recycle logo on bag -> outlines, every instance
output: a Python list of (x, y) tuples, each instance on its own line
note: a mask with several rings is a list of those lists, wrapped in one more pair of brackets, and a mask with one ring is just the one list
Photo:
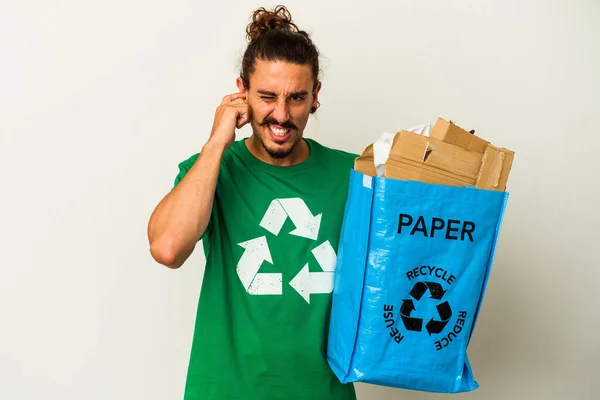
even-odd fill
[[(389, 336), (398, 344), (402, 343), (406, 337), (407, 331), (417, 332), (413, 339), (421, 341), (423, 337), (431, 337), (433, 346), (437, 352), (450, 346), (453, 342), (462, 332), (469, 314), (466, 310), (460, 309), (454, 313), (449, 302), (445, 300), (447, 291), (458, 278), (442, 267), (424, 265), (419, 267), (408, 270), (405, 275), (411, 286), (410, 292), (395, 304), (383, 304), (383, 311), (384, 326), (389, 330)], [(436, 278), (448, 285), (446, 290), (441, 283), (433, 282)], [(432, 315), (422, 315), (427, 312), (425, 310), (435, 309)], [(435, 303), (435, 308), (431, 307), (431, 302)], [(424, 336), (420, 336), (423, 332)]]
[[(409, 293), (412, 299), (403, 299), (400, 311), (401, 318), (406, 329), (413, 331), (422, 331), (423, 318), (411, 317), (412, 311), (416, 310), (413, 300), (420, 301), (424, 294), (429, 290), (431, 299), (441, 300), (446, 292), (440, 284), (435, 282), (417, 282)], [(432, 318), (426, 323), (425, 328), (429, 335), (441, 333), (449, 321), (452, 315), (452, 311), (448, 302), (444, 301), (436, 306), (438, 316)]]
[[(237, 265), (236, 270), (239, 278), (247, 292), (252, 295), (282, 295), (283, 289), (283, 279), (281, 273), (258, 273), (263, 261), (273, 264), (267, 239), (265, 235), (237, 244), (245, 249)], [(283, 199), (276, 199), (271, 202), (259, 225), (277, 237), (288, 217), (297, 228), (288, 234), (315, 241), (318, 237), (322, 214), (313, 215), (305, 203), (301, 198), (287, 198)], [(333, 289), (333, 281), (336, 262), (336, 253), (328, 240), (312, 249), (312, 253), (323, 272), (310, 272), (307, 259), (305, 265), (289, 283), (310, 305), (310, 294), (324, 294), (331, 293)]]

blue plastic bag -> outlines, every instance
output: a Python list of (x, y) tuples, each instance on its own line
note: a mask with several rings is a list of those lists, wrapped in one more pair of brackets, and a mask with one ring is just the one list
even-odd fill
[(483, 297), (508, 196), (506, 192), (462, 188), (367, 176), (352, 170), (338, 252), (328, 344), (328, 363), (341, 382), (364, 382), (386, 386), (431, 392), (454, 393), (470, 391), (479, 387), (473, 376), (466, 352)]

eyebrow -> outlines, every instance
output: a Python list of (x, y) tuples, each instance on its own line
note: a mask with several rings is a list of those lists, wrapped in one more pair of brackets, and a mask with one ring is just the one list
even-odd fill
[[(273, 92), (265, 90), (257, 90), (257, 91), (259, 94), (268, 96), (277, 97), (277, 95)], [(306, 91), (296, 91), (298, 92), (293, 92), (288, 95), (290, 96), (304, 96), (308, 95), (308, 92)]]

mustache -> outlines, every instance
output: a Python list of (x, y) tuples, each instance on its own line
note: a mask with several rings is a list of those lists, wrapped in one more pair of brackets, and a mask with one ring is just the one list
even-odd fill
[(288, 121), (281, 123), (274, 119), (275, 118), (267, 117), (264, 121), (258, 125), (263, 126), (265, 126), (270, 124), (279, 126), (286, 129), (297, 129), (297, 128), (292, 122)]

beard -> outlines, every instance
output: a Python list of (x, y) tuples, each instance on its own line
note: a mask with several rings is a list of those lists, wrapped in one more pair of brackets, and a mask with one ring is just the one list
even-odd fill
[(278, 149), (280, 150), (273, 149), (269, 149), (261, 138), (261, 142), (263, 146), (263, 147), (270, 156), (274, 159), (283, 159), (287, 157), (291, 154), (294, 149), (296, 145), (296, 141), (294, 141), (290, 149)]
[[(254, 129), (255, 134), (261, 143), (262, 146), (272, 159), (283, 159), (289, 156), (294, 150), (297, 144), (299, 136), (298, 135), (298, 128), (290, 120), (284, 123), (280, 123), (273, 118), (267, 117), (262, 122), (256, 124), (263, 129)], [(284, 147), (270, 148), (265, 142), (264, 133), (263, 133), (269, 124), (281, 126), (283, 128), (288, 129), (292, 129), (292, 136), (288, 141), (291, 145), (288, 147)], [(279, 143), (283, 144), (284, 143), (275, 141), (275, 143)]]

